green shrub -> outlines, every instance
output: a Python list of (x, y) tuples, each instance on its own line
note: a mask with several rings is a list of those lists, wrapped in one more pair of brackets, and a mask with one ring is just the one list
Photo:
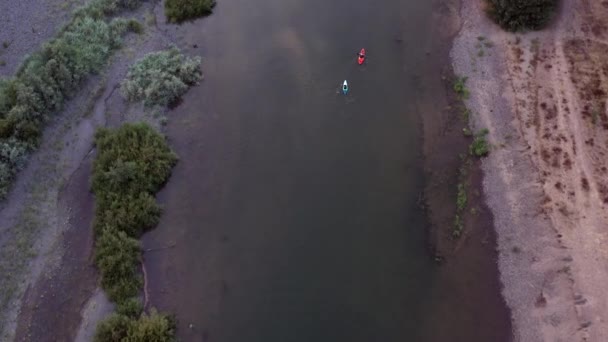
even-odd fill
[(456, 200), (457, 206), (457, 210), (458, 212), (462, 212), (465, 208), (467, 204), (467, 195), (466, 191), (465, 186), (463, 183), (459, 183), (458, 185), (457, 202)]
[[(140, 7), (139, 6), (143, 0), (119, 0), (119, 7), (122, 8), (132, 10), (138, 7)], [(115, 1), (117, 0), (113, 0)]]
[(466, 86), (467, 77), (457, 77), (453, 85), (453, 89), (456, 93), (461, 99), (468, 99), (469, 97), (469, 91), (467, 87)]
[(108, 16), (111, 16), (116, 14), (122, 10), (131, 10), (136, 8), (140, 5), (143, 0), (92, 0), (89, 4), (84, 6), (80, 8), (75, 11), (75, 18), (90, 17), (98, 19)]
[(123, 124), (120, 128), (113, 130), (102, 128), (97, 131), (95, 138), (97, 155), (93, 165), (92, 188), (96, 198), (95, 228), (96, 238), (96, 249), (95, 260), (101, 274), (101, 283), (111, 299), (121, 305), (128, 305), (124, 302), (138, 293), (141, 283), (137, 268), (140, 254), (139, 243), (135, 238), (139, 237), (144, 230), (155, 225), (160, 215), (160, 209), (155, 200), (153, 195), (168, 178), (172, 168), (178, 157), (170, 150), (164, 137), (145, 123)]
[(452, 232), (452, 236), (455, 238), (460, 237), (464, 228), (463, 220), (461, 219), (460, 215), (457, 214), (455, 217), (454, 222), (454, 228)]
[(184, 21), (193, 19), (211, 14), (213, 8), (216, 4), (216, 0), (165, 0), (165, 13), (169, 21), (175, 23), (179, 23)]
[(98, 325), (94, 338), (94, 342), (171, 342), (175, 341), (174, 335), (175, 333), (175, 322), (173, 318), (169, 316), (160, 314), (153, 309), (149, 315), (142, 315), (137, 319), (131, 319), (125, 315), (117, 314), (113, 314)]
[(188, 90), (189, 86), (200, 80), (202, 76), (200, 69), (201, 61), (199, 57), (189, 58), (181, 54), (178, 49), (173, 48), (168, 50), (149, 54), (144, 57), (131, 66), (129, 70), (126, 78), (121, 85), (121, 89), (124, 96), (131, 101), (138, 101), (143, 100), (146, 106), (166, 106), (174, 102)]
[(155, 193), (168, 178), (172, 168), (177, 161), (177, 156), (170, 150), (164, 137), (147, 124), (143, 123), (125, 124), (115, 130), (101, 128), (96, 132), (95, 143), (98, 150), (98, 154), (93, 167), (92, 188), (96, 195), (104, 196), (108, 193), (125, 194), (138, 194), (142, 192)]
[(96, 264), (101, 274), (101, 284), (111, 300), (120, 303), (138, 294), (141, 283), (138, 273), (137, 267), (139, 263), (140, 246), (138, 241), (130, 237), (124, 232), (106, 226), (96, 238), (95, 255)]
[(27, 145), (13, 138), (6, 140), (0, 140), (0, 198), (6, 197), (10, 185), (18, 171), (22, 169), (25, 163), (28, 150)]
[(132, 318), (136, 318), (140, 316), (143, 310), (143, 306), (139, 299), (135, 298), (131, 298), (118, 304), (116, 310), (119, 315), (123, 315)]
[(130, 327), (125, 342), (147, 342), (151, 341), (158, 342), (171, 342), (175, 341), (174, 334), (175, 336), (175, 322), (173, 318), (169, 316), (159, 314), (153, 309), (149, 315), (142, 315), (138, 320), (133, 322)]
[(144, 28), (142, 24), (138, 21), (134, 19), (132, 19), (128, 21), (128, 27), (129, 31), (138, 34), (140, 34), (144, 32)]
[(549, 21), (557, 6), (557, 0), (487, 0), (488, 4), (488, 12), (491, 18), (503, 28), (508, 31), (537, 30), (545, 26)]
[(99, 231), (105, 227), (110, 227), (126, 233), (131, 237), (139, 237), (143, 232), (157, 224), (161, 211), (153, 196), (146, 192), (142, 192), (138, 194), (127, 194), (123, 195), (111, 194), (99, 196), (95, 221), (95, 230)]
[(489, 145), (486, 139), (486, 135), (488, 134), (488, 129), (484, 129), (476, 133), (473, 141), (469, 147), (470, 154), (478, 157), (482, 157), (486, 156), (489, 152)]
[(126, 341), (127, 336), (129, 328), (133, 323), (132, 319), (124, 315), (116, 314), (112, 314), (107, 318), (102, 321), (97, 325), (96, 330), (93, 341), (96, 342), (117, 342)]
[(5, 197), (15, 175), (23, 165), (27, 155), (38, 145), (43, 126), (50, 116), (62, 108), (66, 100), (77, 92), (81, 84), (90, 74), (99, 72), (105, 65), (113, 50), (119, 46), (123, 34), (129, 29), (137, 30), (128, 20), (117, 18), (107, 23), (107, 16), (116, 14), (120, 9), (135, 8), (142, 0), (95, 0), (76, 11), (72, 20), (49, 42), (43, 45), (41, 49), (25, 59), (13, 78), (0, 80), (0, 144), (5, 148), (10, 145), (20, 152), (19, 164), (0, 156), (0, 199)]

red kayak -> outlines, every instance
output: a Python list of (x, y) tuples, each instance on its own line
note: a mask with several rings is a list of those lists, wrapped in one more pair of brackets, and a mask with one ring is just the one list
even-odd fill
[(364, 63), (366, 56), (366, 54), (365, 49), (361, 49), (358, 55), (358, 64), (361, 65)]

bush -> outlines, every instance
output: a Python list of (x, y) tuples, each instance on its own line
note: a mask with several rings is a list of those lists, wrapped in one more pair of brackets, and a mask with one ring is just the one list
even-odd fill
[(123, 315), (117, 314), (113, 314), (106, 319), (102, 321), (97, 325), (96, 330), (93, 341), (96, 342), (116, 342), (125, 341), (129, 329), (133, 322), (129, 317)]
[(165, 13), (169, 21), (175, 23), (180, 23), (184, 21), (193, 19), (211, 14), (213, 8), (216, 4), (216, 0), (165, 0)]
[(94, 342), (171, 342), (175, 341), (174, 335), (175, 333), (175, 322), (172, 317), (160, 314), (153, 309), (149, 315), (142, 315), (137, 319), (130, 319), (129, 317), (119, 314), (114, 314), (99, 324), (94, 337)]
[(111, 300), (120, 303), (136, 295), (141, 284), (137, 269), (139, 262), (140, 247), (138, 241), (130, 237), (124, 232), (107, 227), (99, 235), (96, 240), (95, 253), (95, 262), (101, 274), (101, 284)]
[(90, 17), (98, 19), (108, 16), (114, 15), (120, 11), (125, 9), (130, 10), (137, 8), (141, 4), (142, 0), (93, 0), (87, 5), (80, 8), (75, 11), (75, 18)]
[(125, 124), (115, 130), (111, 130), (103, 128), (96, 132), (95, 143), (98, 150), (98, 154), (93, 166), (92, 186), (96, 196), (104, 196), (109, 193), (122, 194), (138, 194), (142, 192), (155, 193), (168, 178), (172, 168), (177, 161), (177, 156), (170, 150), (164, 137), (147, 124), (143, 123)]
[(121, 85), (121, 89), (124, 96), (131, 101), (138, 101), (143, 100), (146, 106), (166, 106), (174, 102), (188, 90), (189, 86), (200, 80), (202, 76), (200, 69), (201, 61), (199, 57), (193, 58), (186, 57), (180, 53), (178, 49), (173, 48), (168, 50), (149, 54), (136, 62), (129, 70), (126, 78)]
[(8, 140), (0, 141), (0, 198), (6, 196), (9, 186), (17, 172), (22, 169), (25, 163), (28, 150), (27, 145), (13, 138)]
[(484, 129), (476, 133), (475, 137), (473, 141), (469, 147), (470, 154), (478, 157), (482, 157), (486, 156), (489, 152), (489, 145), (485, 137), (488, 133), (488, 129)]
[(452, 236), (455, 238), (456, 238), (460, 237), (464, 228), (464, 224), (463, 221), (459, 215), (457, 214), (454, 219), (454, 228), (452, 232)]
[(139, 34), (143, 33), (144, 29), (143, 25), (138, 21), (134, 19), (132, 19), (128, 21), (128, 27), (129, 31), (134, 33)]
[(159, 314), (153, 309), (149, 315), (143, 315), (136, 321), (132, 323), (128, 332), (125, 342), (147, 342), (151, 341), (158, 342), (170, 342), (175, 341), (174, 335), (175, 333), (175, 322), (173, 318), (169, 316)]
[(100, 196), (95, 219), (95, 230), (99, 231), (105, 227), (110, 227), (125, 232), (129, 236), (134, 237), (138, 237), (146, 230), (156, 225), (160, 216), (161, 210), (153, 196), (145, 192), (138, 193), (140, 194), (114, 195)]
[(453, 85), (453, 89), (456, 93), (461, 99), (468, 99), (470, 94), (468, 89), (466, 86), (467, 77), (457, 77)]
[(66, 100), (77, 91), (82, 81), (89, 75), (101, 71), (113, 50), (119, 46), (122, 36), (129, 28), (134, 29), (125, 19), (115, 19), (108, 23), (104, 20), (106, 15), (113, 14), (123, 8), (135, 8), (141, 0), (94, 0), (88, 5), (77, 10), (72, 21), (63, 28), (56, 37), (24, 61), (13, 78), (6, 80), (0, 80), (0, 143), (5, 149), (7, 144), (14, 150), (19, 150), (20, 159), (19, 164), (0, 156), (0, 198), (4, 198), (13, 179), (25, 160), (27, 154), (38, 145), (43, 125), (52, 114), (61, 109)]
[(131, 298), (127, 300), (119, 303), (116, 310), (118, 314), (126, 316), (130, 318), (136, 318), (140, 316), (143, 310), (142, 302), (136, 298)]
[(101, 274), (101, 283), (111, 299), (121, 304), (128, 299), (136, 295), (141, 285), (137, 270), (140, 252), (137, 238), (146, 229), (156, 224), (160, 215), (160, 210), (153, 195), (168, 178), (172, 167), (177, 162), (177, 157), (169, 148), (164, 137), (145, 124), (126, 124), (115, 130), (102, 128), (97, 131), (95, 141), (98, 153), (93, 165), (92, 187), (96, 197), (95, 231), (97, 236), (96, 245), (96, 262)]
[(457, 206), (457, 210), (458, 212), (462, 212), (466, 207), (467, 203), (467, 195), (465, 185), (464, 183), (459, 183), (457, 189), (458, 189), (457, 196), (457, 200), (456, 202)]
[(508, 31), (537, 30), (545, 26), (549, 21), (557, 6), (557, 0), (488, 0), (488, 12), (491, 18), (503, 28)]

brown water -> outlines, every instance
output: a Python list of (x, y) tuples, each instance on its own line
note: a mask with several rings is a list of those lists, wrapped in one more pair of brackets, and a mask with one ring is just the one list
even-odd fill
[[(160, 198), (166, 209), (158, 228), (145, 238), (146, 248), (172, 245), (176, 247), (146, 253), (154, 305), (178, 315), (179, 334), (183, 341), (259, 342), (316, 341), (408, 341), (429, 340), (429, 326), (436, 327), (430, 300), (441, 288), (437, 268), (426, 252), (426, 219), (417, 202), (424, 187), (421, 154), (421, 115), (416, 104), (421, 92), (442, 92), (438, 89), (422, 89), (420, 69), (432, 62), (424, 52), (432, 43), (430, 1), (299, 0), (222, 0), (212, 17), (183, 26), (182, 44), (198, 44), (206, 80), (187, 94), (182, 105), (172, 112), (168, 128), (171, 144), (182, 158)], [(368, 52), (368, 63), (363, 66), (356, 65), (356, 53), (364, 46)], [(338, 92), (342, 81), (347, 78), (352, 90), (346, 97)], [(484, 331), (474, 324), (463, 329)]]

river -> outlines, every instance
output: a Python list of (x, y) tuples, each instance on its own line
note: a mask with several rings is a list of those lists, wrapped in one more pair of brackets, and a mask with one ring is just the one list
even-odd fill
[[(297, 0), (222, 0), (211, 17), (182, 26), (180, 42), (203, 56), (204, 81), (185, 96), (183, 103), (169, 114), (168, 137), (182, 159), (159, 197), (165, 209), (160, 225), (143, 240), (147, 248), (170, 247), (145, 254), (152, 281), (150, 291), (155, 305), (178, 316), (180, 338), (185, 341), (255, 342), (320, 341), (407, 341), (434, 340), (428, 331), (442, 322), (433, 322), (434, 306), (429, 304), (438, 291), (451, 291), (438, 283), (438, 268), (426, 250), (427, 222), (419, 201), (424, 185), (421, 112), (415, 104), (421, 92), (441, 93), (442, 89), (422, 89), (420, 69), (432, 62), (426, 53), (432, 41), (431, 1)], [(363, 67), (356, 64), (356, 53), (364, 46), (369, 58)], [(338, 92), (343, 79), (348, 79), (352, 91), (345, 96)], [(455, 329), (473, 331), (477, 329), (473, 324)]]

